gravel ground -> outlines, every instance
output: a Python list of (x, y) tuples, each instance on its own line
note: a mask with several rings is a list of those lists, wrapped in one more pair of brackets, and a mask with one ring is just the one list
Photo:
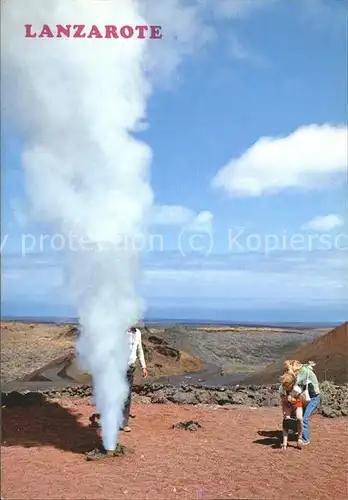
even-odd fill
[(12, 381), (22, 377), (29, 373), (39, 369), (43, 366), (71, 352), (74, 352), (74, 343), (72, 339), (68, 339), (60, 335), (65, 331), (69, 329), (69, 326), (52, 325), (44, 324), (26, 324), (15, 322), (1, 322), (1, 382), (7, 382)]
[[(298, 452), (292, 445), (285, 453), (278, 448), (280, 423), (279, 409), (249, 409), (238, 407), (229, 410), (175, 405), (134, 405), (132, 411), (136, 416), (132, 423), (132, 433), (120, 435), (121, 443), (134, 450), (134, 454), (97, 463), (85, 461), (82, 453), (96, 446), (99, 441), (94, 430), (87, 427), (89, 417), (94, 409), (86, 399), (81, 400), (72, 398), (54, 402), (43, 406), (3, 409), (2, 479), (1, 494), (5, 500), (83, 500), (116, 500), (120, 499), (143, 500), (181, 500), (246, 499), (269, 500), (309, 498), (342, 500), (347, 498), (347, 461), (346, 444), (348, 436), (345, 419), (328, 420), (316, 415), (311, 420), (311, 445)], [(188, 420), (198, 421), (202, 427), (195, 432), (172, 428), (173, 424)]]

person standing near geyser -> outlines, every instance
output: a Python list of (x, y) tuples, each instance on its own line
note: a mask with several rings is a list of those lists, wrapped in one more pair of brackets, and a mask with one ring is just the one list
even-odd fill
[(138, 328), (134, 327), (130, 327), (127, 332), (129, 339), (129, 357), (127, 375), (127, 380), (129, 387), (128, 396), (124, 406), (123, 413), (123, 426), (119, 429), (125, 432), (130, 432), (131, 430), (128, 425), (131, 403), (133, 381), (137, 357), (139, 360), (141, 365), (143, 378), (147, 378), (148, 376), (143, 348), (142, 343), (142, 336), (141, 332)]

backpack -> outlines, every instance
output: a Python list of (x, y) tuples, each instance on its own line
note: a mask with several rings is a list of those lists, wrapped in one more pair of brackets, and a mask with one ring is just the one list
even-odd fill
[(307, 370), (307, 375), (305, 385), (305, 390), (303, 391), (303, 395), (306, 402), (308, 403), (311, 399), (309, 392), (309, 385), (310, 381), (309, 376), (310, 369), (312, 372), (314, 365), (315, 367), (315, 362), (312, 361), (308, 361), (304, 366)]

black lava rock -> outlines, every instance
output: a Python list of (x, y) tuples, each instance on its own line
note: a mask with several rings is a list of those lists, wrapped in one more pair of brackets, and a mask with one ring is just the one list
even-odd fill
[(179, 423), (173, 425), (172, 427), (175, 428), (192, 431), (196, 431), (200, 428), (202, 427), (200, 423), (199, 422), (190, 420), (190, 421), (179, 422)]

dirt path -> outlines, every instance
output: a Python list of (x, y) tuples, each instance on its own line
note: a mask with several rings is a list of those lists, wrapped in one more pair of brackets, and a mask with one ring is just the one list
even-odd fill
[[(230, 410), (169, 405), (134, 405), (132, 412), (137, 416), (132, 421), (132, 434), (121, 435), (122, 443), (135, 449), (136, 454), (106, 462), (94, 463), (86, 462), (81, 453), (95, 446), (98, 441), (94, 431), (86, 426), (93, 409), (89, 401), (70, 399), (44, 406), (3, 409), (2, 494), (4, 500), (37, 499), (60, 500), (97, 499), (166, 500), (257, 499), (344, 499), (347, 494), (347, 420), (342, 418), (331, 420), (316, 416), (312, 420), (312, 444), (302, 451), (290, 448), (285, 453), (276, 448), (279, 425), (279, 409), (250, 409), (238, 407)], [(172, 424), (191, 419), (199, 421), (203, 427), (196, 432), (172, 429)]]

